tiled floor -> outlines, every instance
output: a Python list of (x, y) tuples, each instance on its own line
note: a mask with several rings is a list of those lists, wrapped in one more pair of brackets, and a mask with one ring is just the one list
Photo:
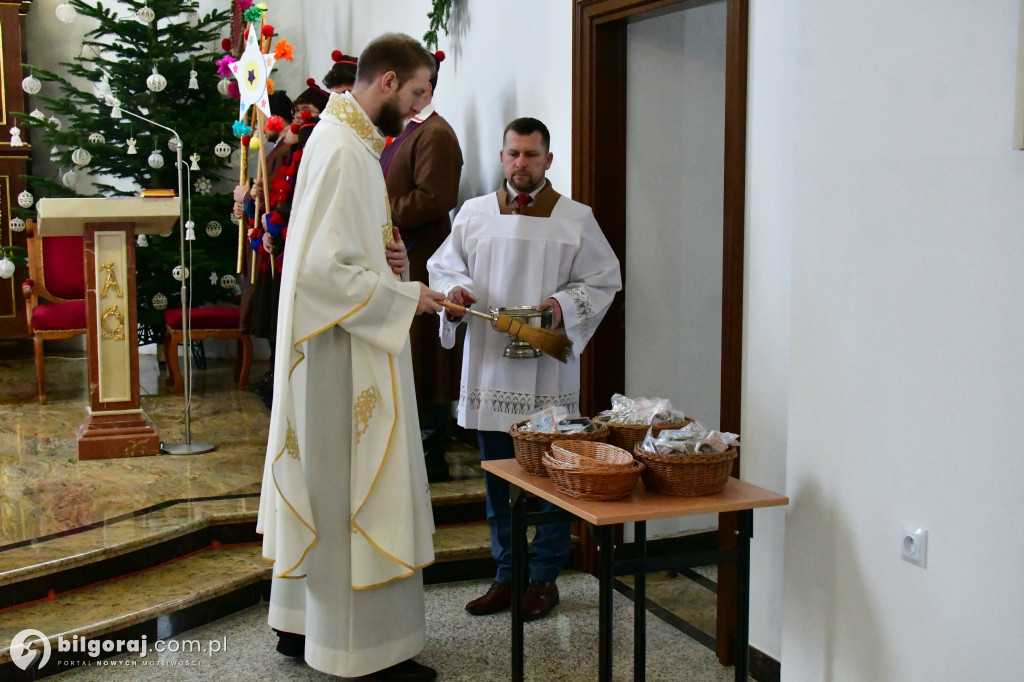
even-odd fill
[[(250, 608), (172, 639), (178, 641), (221, 642), (223, 651), (210, 655), (151, 653), (142, 661), (134, 654), (113, 659), (119, 667), (87, 667), (65, 673), (53, 679), (81, 682), (116, 680), (220, 680), (226, 682), (258, 679), (315, 681), (336, 679), (275, 653), (276, 638), (267, 625), (266, 604)], [(473, 618), (464, 611), (464, 603), (486, 589), (486, 582), (477, 581), (427, 587), (426, 593), (427, 615), (427, 645), (417, 660), (438, 670), (438, 679), (447, 682), (487, 682), (510, 678), (509, 613)], [(525, 632), (525, 679), (541, 682), (573, 682), (597, 678), (597, 580), (590, 575), (574, 573), (559, 578), (561, 602), (549, 618), (527, 624)], [(713, 652), (648, 612), (646, 679), (652, 682), (724, 682), (734, 680), (733, 668), (720, 666)], [(614, 594), (614, 680), (632, 679), (632, 603), (620, 594)]]

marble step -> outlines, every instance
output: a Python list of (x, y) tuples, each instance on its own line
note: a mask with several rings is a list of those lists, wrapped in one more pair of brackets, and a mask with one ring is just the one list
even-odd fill
[[(185, 557), (145, 570), (0, 610), (0, 647), (0, 671), (0, 679), (11, 679), (6, 672), (17, 672), (10, 660), (9, 642), (16, 634), (26, 628), (37, 629), (53, 639), (59, 634), (70, 641), (75, 635), (93, 638), (117, 633), (118, 637), (139, 637), (147, 632), (149, 641), (194, 627), (265, 599), (270, 577), (270, 565), (262, 559), (259, 542), (235, 545), (207, 547)], [(489, 562), (489, 537), (486, 523), (476, 523), (439, 527), (435, 535), (436, 561), (425, 573), (426, 582), (436, 582), (437, 574), (458, 565)]]

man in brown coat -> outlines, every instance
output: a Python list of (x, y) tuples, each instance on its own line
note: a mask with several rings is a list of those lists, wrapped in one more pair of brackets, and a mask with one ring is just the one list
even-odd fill
[[(450, 211), (456, 207), (463, 159), (457, 136), (447, 121), (434, 111), (432, 100), (437, 81), (436, 73), (431, 80), (427, 104), (383, 152), (381, 158), (394, 224), (400, 231), (408, 252), (411, 279), (425, 282), (429, 279), (425, 263), (445, 240), (451, 231)], [(433, 316), (419, 316), (412, 324), (410, 338), (417, 399), (428, 477), (431, 482), (450, 480), (450, 474), (444, 455), (449, 436), (451, 402), (457, 398), (461, 359), (460, 344), (448, 351), (439, 345), (437, 321)], [(439, 51), (434, 55), (439, 67), (445, 53)]]

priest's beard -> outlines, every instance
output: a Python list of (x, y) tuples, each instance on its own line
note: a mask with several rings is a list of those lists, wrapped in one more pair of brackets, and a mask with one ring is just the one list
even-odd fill
[(387, 100), (382, 104), (377, 119), (373, 122), (383, 134), (387, 136), (396, 137), (402, 133), (404, 126), (404, 117), (396, 104), (392, 100)]

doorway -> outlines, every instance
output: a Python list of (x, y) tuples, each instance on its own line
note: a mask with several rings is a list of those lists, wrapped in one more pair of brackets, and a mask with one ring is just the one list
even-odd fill
[[(638, 267), (627, 247), (639, 248), (628, 231), (630, 216), (627, 187), (630, 153), (629, 102), (630, 72), (628, 42), (631, 27), (657, 16), (725, 3), (724, 85), (720, 147), (720, 233), (713, 238), (720, 247), (720, 306), (718, 338), (719, 368), (718, 420), (708, 426), (739, 433), (741, 374), (747, 68), (749, 0), (574, 0), (573, 35), (573, 198), (592, 207), (623, 267), (624, 291), (617, 298), (582, 359), (581, 410), (587, 415), (608, 407), (609, 396), (627, 388), (627, 320), (635, 318), (623, 302), (634, 304), (634, 292), (629, 287), (639, 288), (645, 279), (632, 277), (629, 269)], [(737, 605), (730, 599), (736, 579), (734, 566), (720, 566), (715, 650), (724, 665), (732, 662)], [(719, 515), (717, 536), (720, 546), (732, 546), (736, 524), (736, 514)], [(630, 328), (631, 335), (652, 333), (646, 330)], [(738, 459), (732, 474), (739, 475)]]

